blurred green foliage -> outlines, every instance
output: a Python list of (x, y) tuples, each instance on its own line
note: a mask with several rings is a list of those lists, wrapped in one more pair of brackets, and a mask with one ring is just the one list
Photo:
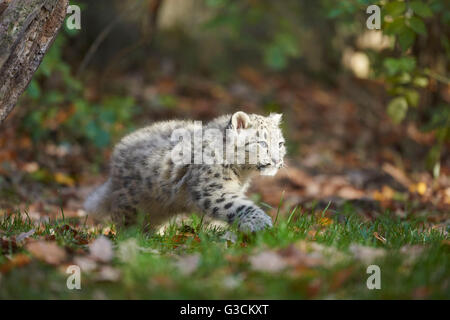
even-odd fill
[(89, 143), (98, 148), (104, 148), (110, 146), (112, 139), (123, 133), (125, 127), (129, 131), (132, 127), (132, 119), (136, 114), (138, 110), (132, 97), (115, 95), (103, 97), (100, 102), (90, 102), (85, 97), (86, 88), (81, 81), (75, 78), (71, 66), (63, 58), (63, 50), (66, 45), (68, 34), (58, 37), (50, 50), (45, 57), (40, 67), (33, 78), (26, 92), (24, 99), (34, 110), (26, 115), (22, 124), (24, 131), (29, 133), (34, 141), (45, 140), (50, 138), (55, 139), (57, 143)]
[[(240, 50), (254, 50), (260, 52), (262, 60), (266, 66), (276, 71), (285, 69), (289, 64), (291, 58), (296, 58), (300, 56), (300, 44), (297, 37), (298, 27), (298, 23), (285, 16), (284, 10), (300, 10), (299, 3), (292, 1), (288, 1), (281, 7), (273, 3), (273, 1), (264, 0), (257, 3), (249, 1), (217, 0), (206, 0), (206, 4), (214, 10), (214, 14), (209, 21), (205, 24), (205, 28), (212, 30), (216, 30), (221, 28), (227, 30), (228, 41), (239, 43)], [(261, 28), (262, 24), (266, 27)]]
[[(411, 108), (417, 109), (420, 102), (422, 89), (427, 88), (430, 82), (436, 80), (448, 85), (450, 81), (446, 74), (436, 76), (436, 69), (440, 72), (448, 72), (446, 68), (438, 64), (443, 60), (447, 66), (450, 59), (450, 44), (449, 40), (450, 20), (450, 2), (445, 0), (409, 1), (378, 1), (377, 4), (381, 7), (382, 21), (381, 31), (386, 35), (395, 38), (395, 46), (390, 51), (381, 53), (376, 58), (381, 59), (383, 68), (375, 71), (385, 81), (389, 94), (394, 96), (387, 106), (387, 113), (395, 124), (403, 121)], [(450, 141), (450, 106), (430, 99), (434, 105), (423, 106), (428, 119), (424, 124), (416, 119), (419, 125), (423, 125), (423, 131), (435, 130), (436, 134), (436, 144), (429, 152), (427, 164), (435, 175), (439, 175), (440, 157), (444, 143)]]
[[(341, 1), (327, 0), (309, 1), (287, 0), (280, 1), (264, 0), (203, 0), (200, 9), (205, 10), (207, 19), (198, 19), (203, 32), (190, 34), (197, 42), (178, 37), (173, 33), (160, 30), (151, 48), (143, 46), (139, 54), (127, 56), (125, 60), (132, 66), (145, 66), (148, 60), (154, 59), (152, 66), (160, 66), (170, 50), (178, 54), (171, 57), (178, 65), (191, 65), (190, 73), (214, 72), (215, 76), (228, 73), (234, 75), (235, 68), (248, 64), (270, 72), (300, 71), (320, 79), (337, 81), (343, 70), (342, 57), (346, 49), (363, 50), (370, 60), (370, 78), (383, 81), (391, 98), (386, 105), (386, 113), (395, 124), (413, 120), (421, 130), (435, 132), (436, 144), (430, 151), (427, 163), (435, 173), (439, 174), (439, 162), (444, 145), (449, 141), (450, 113), (448, 104), (441, 96), (442, 89), (449, 84), (448, 65), (450, 58), (450, 2), (446, 0), (353, 0)], [(108, 146), (114, 137), (123, 133), (123, 128), (132, 129), (132, 120), (139, 112), (135, 100), (114, 91), (114, 96), (101, 95), (96, 101), (87, 98), (88, 85), (74, 76), (73, 66), (80, 63), (73, 55), (70, 64), (63, 59), (64, 54), (74, 42), (78, 45), (73, 50), (82, 58), (98, 35), (126, 8), (127, 2), (115, 1), (113, 6), (109, 1), (80, 1), (83, 11), (83, 22), (90, 25), (79, 34), (72, 30), (66, 30), (60, 35), (30, 84), (25, 99), (32, 109), (23, 122), (24, 129), (36, 140), (52, 137), (60, 142), (88, 142), (99, 148)], [(113, 56), (127, 45), (134, 47), (132, 42), (149, 35), (141, 30), (148, 24), (148, 9), (153, 1), (142, 1), (143, 6), (136, 15), (130, 14), (101, 45), (90, 67), (96, 72), (100, 61), (108, 64), (108, 56)], [(366, 8), (374, 3), (381, 7), (381, 31), (392, 43), (387, 47), (379, 50), (358, 48), (357, 39), (368, 31)], [(178, 96), (174, 93), (165, 93), (159, 96), (158, 105), (169, 110), (178, 104)], [(149, 77), (159, 78), (158, 70), (152, 69)], [(266, 108), (273, 109), (279, 102), (273, 101)], [(208, 56), (204, 61), (209, 64), (206, 68), (202, 63), (203, 56)], [(221, 55), (220, 59), (208, 57), (213, 54)], [(189, 27), (180, 31), (189, 34)], [(99, 17), (101, 8), (105, 9)]]
[[(375, 51), (366, 50), (371, 60), (372, 77), (383, 80), (389, 93), (392, 97), (386, 108), (386, 112), (394, 123), (399, 124), (410, 114), (412, 120), (422, 127), (423, 131), (432, 130), (436, 132), (436, 144), (430, 152), (428, 164), (435, 174), (439, 174), (439, 160), (443, 145), (448, 142), (450, 133), (449, 106), (437, 97), (425, 99), (419, 111), (422, 96), (430, 93), (430, 82), (435, 80), (447, 86), (450, 81), (447, 74), (450, 57), (450, 43), (449, 39), (450, 21), (450, 2), (446, 0), (407, 1), (401, 0), (356, 0), (340, 1), (320, 0), (315, 2), (286, 0), (281, 3), (268, 0), (256, 1), (206, 0), (207, 4), (215, 9), (215, 13), (207, 25), (208, 28), (224, 28), (229, 32), (228, 36), (241, 46), (241, 49), (251, 48), (260, 52), (260, 59), (266, 66), (275, 71), (285, 70), (292, 67), (295, 59), (303, 58), (303, 47), (315, 44), (305, 41), (305, 35), (312, 31), (325, 50), (331, 49), (324, 56), (332, 56), (334, 51), (343, 51), (344, 47), (336, 44), (342, 36), (346, 45), (355, 46), (354, 39), (366, 31), (366, 9), (369, 5), (376, 4), (381, 8), (381, 32), (393, 40), (394, 45), (384, 50)], [(327, 23), (331, 23), (331, 28), (322, 30)]]

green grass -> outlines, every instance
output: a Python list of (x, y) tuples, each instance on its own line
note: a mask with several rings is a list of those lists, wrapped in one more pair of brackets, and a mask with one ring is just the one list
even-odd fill
[[(231, 229), (208, 228), (199, 217), (193, 216), (187, 225), (170, 227), (164, 235), (144, 231), (138, 227), (119, 230), (111, 237), (116, 254), (110, 265), (120, 272), (120, 278), (115, 281), (98, 281), (98, 271), (82, 272), (82, 290), (68, 290), (65, 283), (68, 276), (64, 271), (74, 256), (86, 255), (88, 251), (87, 243), (98, 237), (102, 230), (86, 226), (83, 221), (65, 219), (42, 223), (39, 229), (26, 215), (14, 215), (0, 221), (3, 239), (34, 228), (39, 230), (31, 238), (50, 238), (68, 251), (69, 260), (62, 266), (50, 266), (34, 258), (27, 264), (0, 275), (0, 299), (15, 298), (31, 299), (38, 298), (89, 299), (93, 298), (152, 299), (235, 299), (257, 298), (270, 299), (319, 299), (324, 298), (347, 299), (364, 298), (373, 299), (450, 298), (450, 260), (448, 236), (441, 231), (428, 228), (424, 218), (401, 219), (388, 213), (370, 222), (365, 221), (350, 208), (330, 217), (326, 212), (314, 214), (304, 212), (300, 209), (280, 213), (275, 228), (251, 235), (243, 235), (232, 229), (237, 236), (236, 241), (226, 240), (223, 235)], [(260, 252), (268, 251), (279, 252), (284, 260), (289, 248), (301, 248), (305, 243), (308, 247), (306, 255), (322, 254), (323, 262), (310, 266), (296, 263), (278, 272), (257, 271), (252, 267), (251, 258)], [(352, 248), (354, 244), (383, 250), (386, 254), (370, 262), (381, 267), (381, 290), (368, 290), (366, 286), (368, 263), (354, 255)], [(199, 254), (199, 262), (191, 274), (182, 274), (175, 265), (180, 256)], [(16, 249), (8, 248), (0, 254), (0, 265), (7, 263), (10, 258), (20, 253), (29, 254), (21, 245)], [(385, 238), (385, 242), (378, 240), (374, 235), (374, 231)], [(412, 253), (421, 250), (416, 259), (412, 259)], [(127, 252), (129, 257), (123, 258), (119, 252)]]

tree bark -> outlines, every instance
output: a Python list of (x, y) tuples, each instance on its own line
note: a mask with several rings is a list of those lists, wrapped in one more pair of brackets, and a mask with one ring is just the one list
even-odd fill
[(0, 125), (11, 111), (26, 88), (56, 36), (65, 18), (69, 0), (0, 0)]

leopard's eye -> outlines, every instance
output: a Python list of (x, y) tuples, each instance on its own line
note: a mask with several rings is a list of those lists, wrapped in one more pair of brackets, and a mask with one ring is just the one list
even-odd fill
[(268, 146), (266, 142), (264, 141), (259, 141), (260, 146), (264, 148), (268, 148)]
[(280, 142), (279, 144), (279, 148), (282, 148), (283, 147), (285, 143), (284, 142)]

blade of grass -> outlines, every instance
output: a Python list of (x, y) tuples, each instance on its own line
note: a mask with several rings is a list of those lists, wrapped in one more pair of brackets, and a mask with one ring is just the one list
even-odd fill
[(201, 215), (200, 223), (198, 224), (197, 229), (197, 233), (198, 233), (202, 230), (204, 221), (205, 214)]
[(291, 221), (291, 220), (296, 212), (298, 208), (298, 204), (292, 211), (288, 218), (287, 223), (287, 225), (289, 225)]
[(331, 204), (331, 200), (330, 200), (325, 208), (322, 212), (322, 216), (323, 218), (326, 211), (327, 211)]
[(276, 225), (278, 218), (281, 206), (282, 205), (285, 191), (283, 190), (280, 200), (279, 204), (278, 204), (276, 216), (275, 218), (274, 225)]
[(274, 209), (271, 205), (264, 202), (260, 202), (261, 205), (268, 208), (269, 209)]

